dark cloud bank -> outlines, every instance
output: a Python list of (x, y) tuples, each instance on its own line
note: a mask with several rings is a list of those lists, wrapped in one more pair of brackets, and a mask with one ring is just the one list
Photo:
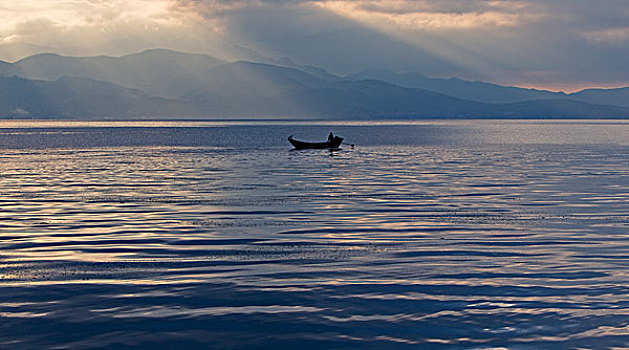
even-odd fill
[(626, 64), (629, 58), (629, 11), (626, 1), (557, 0), (489, 1), (476, 0), (456, 1), (344, 1), (357, 9), (374, 14), (410, 15), (420, 13), (424, 16), (439, 15), (467, 16), (484, 15), (509, 15), (517, 21), (510, 26), (498, 27), (484, 25), (468, 28), (401, 28), (398, 36), (374, 26), (326, 10), (325, 1), (303, 0), (241, 0), (237, 1), (197, 0), (179, 0), (178, 5), (210, 19), (221, 21), (232, 41), (237, 42), (270, 56), (288, 56), (302, 63), (325, 67), (336, 73), (347, 74), (363, 69), (384, 68), (399, 70), (417, 70), (432, 76), (454, 76), (521, 85), (533, 85), (570, 88), (574, 86), (601, 85), (623, 85), (629, 83), (629, 70)]

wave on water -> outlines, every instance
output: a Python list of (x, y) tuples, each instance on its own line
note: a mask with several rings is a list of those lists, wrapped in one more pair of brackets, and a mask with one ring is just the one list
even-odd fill
[[(0, 164), (0, 348), (393, 348), (587, 348), (608, 349), (629, 347), (629, 286), (627, 282), (629, 214), (628, 145), (616, 142), (619, 134), (629, 140), (627, 124), (552, 124), (549, 130), (561, 130), (562, 142), (545, 142), (552, 138), (533, 132), (540, 127), (532, 122), (484, 125), (496, 138), (467, 122), (434, 125), (427, 122), (411, 125), (343, 125), (333, 129), (358, 145), (352, 150), (290, 152), (283, 134), (327, 134), (329, 125), (245, 125), (176, 127), (72, 126), (72, 133), (58, 133), (58, 128), (40, 129), (29, 126), (2, 129)], [(569, 132), (593, 136), (578, 144)], [(616, 132), (611, 139), (589, 142), (611, 130)], [(519, 135), (506, 142), (505, 135)]]

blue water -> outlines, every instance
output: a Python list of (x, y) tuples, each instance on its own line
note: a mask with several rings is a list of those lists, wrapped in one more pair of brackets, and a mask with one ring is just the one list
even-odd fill
[[(0, 121), (0, 348), (32, 349), (51, 348), (291, 348), (552, 349), (583, 348), (609, 349), (629, 346), (629, 122), (561, 121), (439, 121), (362, 123), (342, 122), (104, 122)], [(338, 151), (291, 151), (285, 137), (314, 140), (325, 139), (330, 130), (352, 142)]]

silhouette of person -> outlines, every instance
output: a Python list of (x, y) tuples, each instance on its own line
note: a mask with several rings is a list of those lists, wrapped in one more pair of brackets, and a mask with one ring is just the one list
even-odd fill
[(332, 132), (331, 131), (328, 137), (328, 142), (332, 142), (334, 137)]

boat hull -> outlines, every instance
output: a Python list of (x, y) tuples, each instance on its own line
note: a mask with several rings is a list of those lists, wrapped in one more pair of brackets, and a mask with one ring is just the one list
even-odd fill
[(339, 148), (343, 140), (343, 138), (336, 136), (330, 141), (324, 142), (309, 142), (294, 140), (291, 135), (288, 139), (295, 149), (330, 149)]

